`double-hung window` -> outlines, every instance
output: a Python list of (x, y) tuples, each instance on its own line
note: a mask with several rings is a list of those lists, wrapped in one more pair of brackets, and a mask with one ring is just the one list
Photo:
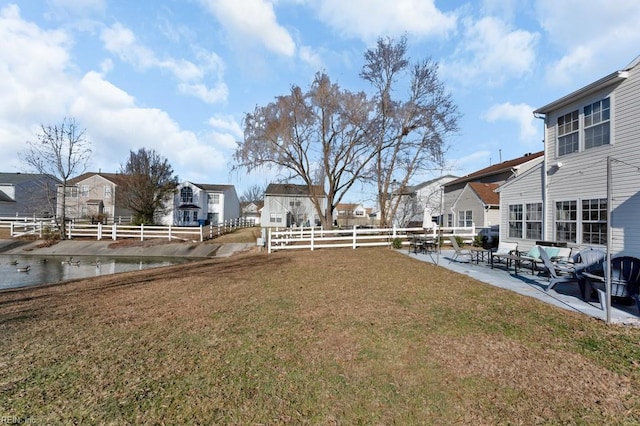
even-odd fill
[(526, 237), (527, 239), (538, 240), (542, 239), (542, 203), (530, 203), (526, 205), (525, 219)]
[(605, 99), (598, 101), (584, 107), (584, 121), (585, 149), (586, 149), (609, 144), (610, 138), (610, 98), (605, 98)]
[(577, 201), (560, 201), (556, 203), (555, 215), (556, 217), (555, 229), (556, 233), (556, 240), (576, 243), (577, 231)]
[(579, 147), (579, 111), (575, 110), (562, 116), (558, 117), (557, 123), (558, 133), (558, 155), (561, 156), (578, 151)]
[(582, 200), (582, 243), (585, 244), (606, 245), (607, 235), (607, 199), (592, 199), (590, 200)]
[(466, 210), (464, 211), (459, 211), (458, 214), (458, 226), (461, 227), (469, 227), (473, 226), (472, 211), (470, 210)]
[(513, 205), (509, 205), (508, 230), (508, 234), (510, 238), (522, 238), (523, 234), (523, 208), (522, 204), (515, 204)]

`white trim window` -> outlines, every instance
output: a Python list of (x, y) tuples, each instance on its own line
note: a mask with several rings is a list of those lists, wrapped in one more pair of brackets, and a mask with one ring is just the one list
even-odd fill
[(525, 205), (525, 225), (526, 239), (537, 240), (542, 240), (542, 203), (529, 203)]
[(110, 198), (112, 193), (112, 187), (108, 185), (106, 186), (104, 186), (104, 198)]
[(565, 155), (579, 150), (579, 111), (576, 110), (558, 117), (557, 121), (558, 143), (557, 141), (558, 151), (558, 156)]
[(472, 210), (465, 210), (463, 211), (459, 211), (458, 214), (458, 227), (472, 227), (473, 223)]
[(606, 245), (607, 239), (607, 199), (592, 199), (590, 200), (582, 200), (582, 224), (582, 244)]
[(522, 238), (523, 234), (523, 208), (522, 204), (515, 204), (513, 205), (509, 205), (508, 228), (508, 236), (511, 238)]
[(188, 187), (182, 187), (180, 191), (180, 202), (183, 204), (192, 204), (193, 202), (193, 192), (192, 188)]
[(606, 98), (584, 107), (584, 123), (585, 149), (591, 148), (604, 145), (608, 145), (610, 141), (610, 98)]
[(85, 197), (87, 197), (89, 193), (89, 186), (87, 185), (81, 185), (80, 192), (80, 196)]
[(555, 237), (557, 241), (576, 243), (577, 241), (577, 202), (574, 200), (570, 201), (557, 201), (555, 204)]
[(270, 213), (270, 223), (282, 223), (282, 219), (283, 217), (282, 213)]

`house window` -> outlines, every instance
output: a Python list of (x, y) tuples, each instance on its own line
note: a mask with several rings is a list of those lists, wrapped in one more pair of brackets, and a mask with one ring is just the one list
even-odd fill
[(188, 187), (183, 187), (180, 191), (180, 199), (181, 203), (185, 204), (189, 203), (193, 203), (193, 192), (192, 188)]
[(110, 196), (111, 198), (112, 190), (111, 186), (105, 186), (104, 189), (104, 198), (109, 198)]
[(453, 227), (454, 219), (453, 220), (453, 215), (452, 213), (448, 213), (447, 216), (447, 227)]
[(556, 240), (576, 243), (577, 231), (577, 201), (561, 201), (556, 203), (556, 222), (555, 226), (556, 232)]
[(585, 143), (585, 149), (586, 149), (609, 144), (610, 138), (610, 102), (609, 98), (607, 98), (584, 107), (584, 121)]
[(72, 186), (70, 187), (66, 187), (65, 190), (65, 196), (68, 197), (74, 197), (74, 198), (78, 196), (78, 189), (76, 186)]
[(607, 199), (593, 199), (591, 200), (582, 200), (582, 243), (587, 244), (606, 245), (607, 235)]
[(220, 203), (220, 194), (213, 194), (211, 203), (216, 205)]
[(192, 214), (192, 221), (195, 222), (198, 220), (198, 213), (197, 211), (193, 211)]
[(525, 221), (526, 237), (527, 239), (538, 240), (542, 239), (542, 203), (529, 203), (531, 204), (526, 204)]
[(282, 223), (282, 214), (280, 213), (270, 213), (270, 223)]
[(110, 207), (106, 206), (103, 209), (103, 214), (107, 216), (110, 215)]
[(579, 111), (577, 110), (559, 117), (557, 121), (558, 125), (558, 155), (561, 156), (578, 151), (579, 147)]
[(469, 227), (473, 226), (472, 216), (472, 212), (471, 210), (468, 210), (464, 211), (459, 211), (458, 216), (458, 226), (461, 227)]
[(299, 207), (301, 205), (300, 201), (290, 201), (290, 207)]
[(184, 210), (182, 216), (182, 222), (184, 223), (188, 223), (189, 221), (190, 216), (190, 212), (186, 210)]
[(89, 186), (87, 185), (83, 185), (81, 186), (80, 195), (84, 197), (88, 196), (89, 190)]
[(520, 203), (515, 205), (509, 205), (508, 229), (508, 233), (509, 237), (514, 238), (522, 238), (523, 232), (523, 207)]

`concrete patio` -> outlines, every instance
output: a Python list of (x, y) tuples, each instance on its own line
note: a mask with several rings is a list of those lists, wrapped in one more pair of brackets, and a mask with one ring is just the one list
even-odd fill
[[(585, 302), (581, 297), (578, 285), (574, 283), (558, 283), (550, 292), (545, 291), (548, 284), (547, 276), (533, 275), (529, 269), (520, 269), (516, 275), (513, 267), (507, 271), (504, 264), (496, 265), (493, 270), (489, 263), (481, 261), (479, 263), (463, 261), (452, 261), (454, 251), (444, 249), (439, 253), (411, 253), (405, 248), (400, 251), (404, 254), (421, 261), (432, 263), (491, 285), (510, 290), (531, 297), (567, 310), (576, 312), (605, 321), (606, 313), (601, 309), (598, 301)], [(635, 303), (627, 306), (612, 303), (611, 320), (613, 324), (640, 326), (640, 318)]]

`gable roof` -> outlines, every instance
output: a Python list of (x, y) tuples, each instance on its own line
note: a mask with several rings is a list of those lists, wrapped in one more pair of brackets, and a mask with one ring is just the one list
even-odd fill
[(127, 175), (119, 173), (86, 172), (68, 181), (67, 184), (73, 185), (78, 184), (83, 181), (92, 177), (97, 176), (101, 177), (111, 182), (116, 185), (121, 185), (127, 177)]
[[(265, 191), (265, 195), (292, 196), (301, 196), (306, 197), (310, 196), (310, 192), (307, 185), (288, 184), (282, 184), (272, 183), (267, 186)], [(313, 188), (314, 192), (315, 192), (321, 196), (326, 196), (323, 187), (319, 185), (314, 185)]]
[(193, 185), (198, 187), (206, 191), (210, 191), (223, 192), (229, 189), (235, 188), (233, 187), (235, 186), (228, 184), (201, 184), (193, 183)]
[(469, 182), (468, 185), (477, 195), (480, 199), (485, 205), (500, 205), (500, 198), (498, 193), (494, 192), (500, 185), (496, 183), (494, 183)]
[(454, 185), (472, 181), (485, 177), (499, 174), (512, 169), (520, 165), (541, 157), (544, 155), (544, 151), (540, 151), (535, 153), (528, 153), (515, 159), (509, 160), (490, 166), (467, 175), (444, 184), (444, 186)]
[(35, 180), (46, 179), (57, 182), (57, 179), (50, 175), (31, 173), (19, 173), (21, 172), (14, 173), (10, 173), (2, 172), (0, 175), (0, 184), (18, 184)]

